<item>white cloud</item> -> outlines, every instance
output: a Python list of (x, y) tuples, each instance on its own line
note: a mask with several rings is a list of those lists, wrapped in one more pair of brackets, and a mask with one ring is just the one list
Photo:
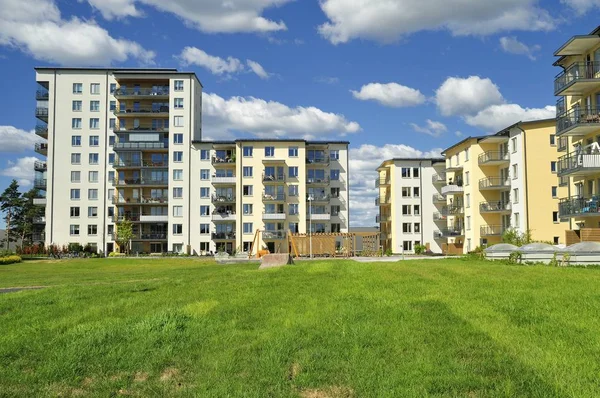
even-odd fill
[(435, 98), (439, 111), (445, 116), (474, 114), (491, 105), (502, 104), (504, 100), (497, 86), (488, 78), (481, 78), (478, 76), (471, 76), (467, 78), (450, 77), (437, 89)]
[(267, 9), (284, 5), (293, 0), (237, 0), (233, 1), (213, 0), (111, 0), (87, 0), (91, 5), (97, 9), (106, 17), (110, 19), (116, 16), (115, 13), (122, 9), (131, 16), (139, 16), (140, 12), (136, 6), (140, 4), (153, 7), (161, 11), (171, 13), (182, 19), (188, 25), (207, 33), (267, 32), (287, 30), (285, 23), (281, 21), (274, 21), (263, 17), (262, 13)]
[(357, 148), (351, 148), (349, 152), (350, 186), (350, 220), (352, 226), (375, 226), (375, 217), (378, 213), (378, 209), (375, 205), (375, 199), (379, 191), (375, 187), (374, 181), (377, 177), (377, 173), (376, 169), (384, 160), (402, 157), (410, 158), (429, 157), (440, 157), (441, 149), (433, 149), (427, 152), (421, 151), (409, 146), (400, 144), (399, 145), (387, 144), (383, 146), (379, 146), (364, 144)]
[(360, 125), (353, 121), (348, 121), (343, 115), (327, 112), (315, 107), (304, 107), (300, 106), (292, 108), (279, 102), (265, 100), (253, 97), (241, 97), (237, 96), (225, 99), (216, 94), (206, 92), (203, 96), (203, 131), (209, 138), (226, 138), (238, 132), (251, 134), (255, 136), (266, 138), (276, 137), (313, 138), (317, 135), (328, 134), (342, 136), (360, 131)]
[(344, 43), (357, 38), (388, 42), (394, 41), (417, 31), (446, 29), (454, 35), (490, 35), (498, 32), (515, 30), (534, 31), (546, 31), (554, 28), (555, 22), (547, 11), (537, 6), (538, 0), (497, 0), (491, 1), (473, 0), (326, 0), (321, 0), (320, 4), (323, 11), (329, 20), (318, 28), (321, 35), (334, 44)]
[(541, 51), (541, 46), (537, 45), (528, 46), (515, 38), (517, 37), (502, 37), (499, 39), (501, 47), (505, 52), (520, 55), (525, 55), (532, 60), (536, 59), (535, 53)]
[(254, 73), (262, 79), (266, 79), (265, 80), (270, 78), (270, 74), (267, 72), (265, 70), (260, 64), (256, 62), (251, 60), (247, 60), (247, 64), (250, 69)]
[(78, 65), (82, 66), (97, 65), (103, 66), (125, 61), (130, 58), (138, 59), (141, 63), (148, 64), (152, 63), (155, 56), (154, 52), (146, 50), (136, 42), (111, 37), (107, 31), (92, 21), (85, 21), (75, 17), (68, 20), (62, 19), (60, 12), (53, 0), (0, 0), (0, 45), (6, 45), (17, 48), (37, 59), (64, 65)]
[(418, 90), (395, 83), (388, 83), (384, 84), (380, 83), (370, 83), (361, 87), (360, 91), (350, 90), (355, 98), (361, 100), (373, 100), (389, 107), (405, 107), (414, 106), (422, 104), (426, 101), (426, 97)]
[(577, 15), (582, 15), (594, 8), (600, 8), (600, 1), (596, 0), (561, 0), (561, 3), (569, 7), (575, 11)]
[(34, 163), (40, 160), (34, 157), (24, 157), (22, 158), (18, 158), (16, 162), (8, 161), (7, 167), (1, 170), (0, 171), (0, 175), (6, 176), (17, 180), (21, 186), (31, 186), (35, 176)]
[(42, 142), (45, 140), (38, 136), (32, 131), (28, 132), (11, 126), (0, 126), (0, 152), (14, 153), (28, 151), (33, 151), (35, 143)]
[[(143, 15), (143, 13), (135, 7), (133, 1), (129, 0), (87, 0), (90, 5), (101, 13), (104, 18), (108, 20), (117, 19), (122, 19), (128, 17), (139, 17)], [(81, 3), (83, 0), (79, 0)]]
[(443, 133), (447, 131), (447, 127), (443, 123), (426, 119), (426, 126), (420, 126), (414, 123), (409, 123), (415, 131), (421, 133), (433, 136), (434, 137), (439, 137)]
[(459, 137), (459, 138), (465, 135), (460, 131), (455, 131), (455, 133), (453, 133), (457, 136), (455, 137)]
[(216, 75), (231, 74), (238, 73), (244, 70), (244, 66), (239, 59), (229, 56), (226, 60), (216, 56), (209, 55), (204, 51), (195, 47), (185, 47), (178, 57), (184, 66), (191, 65), (196, 65), (207, 69), (212, 73)]
[(320, 83), (328, 84), (332, 85), (337, 84), (341, 81), (340, 80), (338, 77), (324, 76), (319, 76), (314, 79), (315, 82)]
[(527, 121), (554, 118), (556, 110), (554, 106), (547, 106), (543, 108), (523, 108), (519, 105), (515, 104), (502, 104), (500, 105), (493, 105), (479, 112), (473, 116), (466, 116), (465, 120), (467, 124), (489, 131), (496, 131), (520, 121)]

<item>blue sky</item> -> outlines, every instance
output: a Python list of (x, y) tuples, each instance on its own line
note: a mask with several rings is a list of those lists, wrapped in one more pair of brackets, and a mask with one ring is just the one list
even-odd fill
[(34, 66), (142, 66), (173, 67), (196, 72), (205, 87), (204, 110), (204, 133), (206, 138), (231, 138), (241, 136), (347, 139), (351, 142), (351, 219), (354, 226), (374, 224), (374, 169), (383, 159), (395, 156), (428, 156), (466, 136), (486, 134), (521, 120), (554, 117), (553, 78), (560, 71), (553, 67), (553, 52), (571, 36), (588, 33), (598, 25), (599, 0), (493, 0), (320, 0), (169, 0), (0, 0), (0, 53), (1, 85), (9, 95), (0, 96), (0, 189), (4, 189), (13, 177), (26, 185), (32, 180), (33, 144), (35, 76)]

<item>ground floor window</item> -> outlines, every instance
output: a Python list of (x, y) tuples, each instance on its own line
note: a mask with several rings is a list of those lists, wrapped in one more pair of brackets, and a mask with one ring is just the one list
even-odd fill
[(183, 251), (183, 244), (175, 244), (174, 242), (173, 246), (173, 250), (171, 251), (178, 253), (182, 253)]
[(403, 244), (403, 250), (406, 251), (411, 251), (412, 249), (412, 242), (410, 241), (404, 241)]

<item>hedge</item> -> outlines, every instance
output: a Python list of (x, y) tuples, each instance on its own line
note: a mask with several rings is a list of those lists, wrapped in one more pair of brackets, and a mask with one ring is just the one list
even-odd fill
[(4, 265), (16, 263), (20, 263), (22, 260), (20, 256), (14, 255), (10, 255), (12, 256), (0, 257), (0, 265)]

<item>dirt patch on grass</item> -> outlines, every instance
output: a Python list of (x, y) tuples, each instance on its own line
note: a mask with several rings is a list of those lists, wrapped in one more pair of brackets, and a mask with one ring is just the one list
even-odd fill
[(134, 376), (133, 381), (137, 383), (141, 383), (147, 381), (148, 377), (148, 374), (144, 372), (136, 372)]
[(303, 398), (351, 398), (355, 397), (354, 392), (351, 388), (339, 386), (334, 386), (323, 389), (307, 389), (300, 391), (300, 396)]
[(62, 383), (54, 383), (49, 385), (46, 389), (48, 396), (65, 397), (81, 397), (89, 395), (87, 391), (82, 388), (75, 387), (66, 385)]
[(291, 365), (288, 372), (288, 380), (293, 381), (301, 371), (301, 367), (299, 363), (295, 362), (291, 364)]
[(169, 381), (171, 381), (177, 378), (179, 374), (179, 370), (175, 368), (167, 368), (161, 373), (160, 380), (164, 382)]
[(81, 385), (86, 388), (91, 386), (95, 381), (94, 379), (90, 377), (87, 377), (82, 380)]

